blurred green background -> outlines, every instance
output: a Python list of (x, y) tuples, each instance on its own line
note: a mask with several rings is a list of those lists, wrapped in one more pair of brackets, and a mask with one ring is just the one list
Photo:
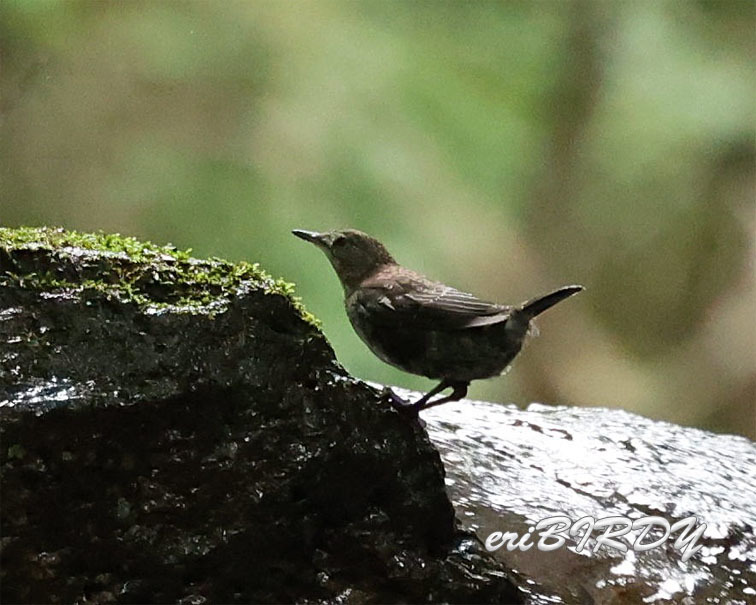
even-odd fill
[(341, 362), (358, 377), (423, 389), (433, 383), (395, 371), (372, 356), (353, 333), (344, 314), (340, 287), (323, 254), (290, 235), (289, 229), (360, 228), (381, 239), (403, 264), (491, 300), (517, 302), (566, 283), (583, 283), (589, 290), (540, 318), (540, 337), (531, 341), (507, 377), (474, 383), (469, 396), (525, 404), (531, 401), (619, 407), (661, 419), (756, 437), (755, 141), (755, 5), (753, 1), (515, 2), (63, 2), (3, 0), (0, 4), (0, 222), (4, 225), (51, 225), (116, 232), (193, 249), (196, 255), (258, 261), (273, 274), (295, 282), (306, 306), (320, 318)]

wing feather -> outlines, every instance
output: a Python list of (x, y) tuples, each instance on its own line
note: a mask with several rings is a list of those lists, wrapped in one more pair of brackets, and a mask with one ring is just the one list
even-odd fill
[(481, 300), (473, 295), (439, 283), (412, 280), (407, 283), (396, 281), (385, 284), (373, 284), (369, 287), (363, 287), (352, 295), (355, 303), (376, 323), (393, 326), (402, 325), (439, 329), (455, 330), (494, 324), (506, 320), (509, 316), (511, 307)]

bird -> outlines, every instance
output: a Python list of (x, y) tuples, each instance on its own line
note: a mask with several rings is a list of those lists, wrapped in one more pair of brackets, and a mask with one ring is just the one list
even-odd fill
[[(356, 333), (377, 357), (400, 370), (439, 381), (435, 387), (411, 404), (402, 400), (389, 389), (384, 391), (393, 407), (416, 417), (421, 410), (465, 398), (471, 381), (498, 376), (505, 372), (521, 349), (535, 317), (560, 302), (585, 289), (580, 285), (568, 285), (518, 305), (507, 305), (484, 301), (469, 293), (458, 290), (400, 265), (380, 241), (354, 228), (323, 232), (295, 229), (291, 233), (323, 250), (343, 286), (346, 313)], [(451, 394), (432, 399), (449, 387)]]

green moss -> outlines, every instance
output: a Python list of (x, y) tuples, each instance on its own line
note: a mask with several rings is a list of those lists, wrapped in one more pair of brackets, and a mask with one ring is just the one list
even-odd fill
[[(130, 237), (104, 233), (84, 233), (56, 228), (0, 228), (0, 249), (5, 248), (9, 265), (0, 272), (0, 283), (10, 280), (27, 289), (75, 292), (85, 299), (101, 297), (132, 303), (152, 311), (192, 312), (214, 314), (224, 309), (228, 300), (242, 289), (251, 287), (287, 297), (305, 320), (318, 328), (320, 322), (306, 310), (294, 294), (294, 285), (279, 279), (274, 279), (256, 264), (230, 262), (215, 258), (200, 260), (192, 258), (189, 250), (183, 251), (171, 246), (159, 246)], [(52, 256), (63, 262), (52, 262), (46, 267), (24, 265), (23, 259), (15, 259), (13, 252), (25, 249), (49, 250)], [(93, 269), (92, 257), (98, 259)]]
[(170, 245), (162, 247), (130, 237), (100, 232), (96, 233), (85, 233), (57, 228), (41, 227), (43, 228), (21, 227), (12, 229), (0, 227), (0, 246), (15, 248), (29, 247), (54, 249), (59, 248), (77, 248), (94, 251), (116, 253), (125, 253), (135, 261), (149, 261), (162, 256), (170, 256), (176, 260), (185, 261), (190, 260), (190, 250), (181, 251)]

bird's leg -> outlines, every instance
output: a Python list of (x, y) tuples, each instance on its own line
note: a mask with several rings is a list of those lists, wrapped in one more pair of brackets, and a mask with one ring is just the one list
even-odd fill
[(446, 380), (442, 380), (439, 384), (413, 404), (410, 407), (416, 412), (424, 408), (430, 399), (434, 396), (452, 385), (451, 383)]
[(453, 389), (451, 394), (433, 401), (428, 402), (429, 396), (437, 393), (443, 389), (435, 389), (412, 406), (417, 409), (418, 412), (422, 410), (449, 402), (461, 400), (466, 395), (469, 386), (469, 382), (448, 382), (444, 381), (439, 386), (444, 385), (445, 388), (450, 385)]

